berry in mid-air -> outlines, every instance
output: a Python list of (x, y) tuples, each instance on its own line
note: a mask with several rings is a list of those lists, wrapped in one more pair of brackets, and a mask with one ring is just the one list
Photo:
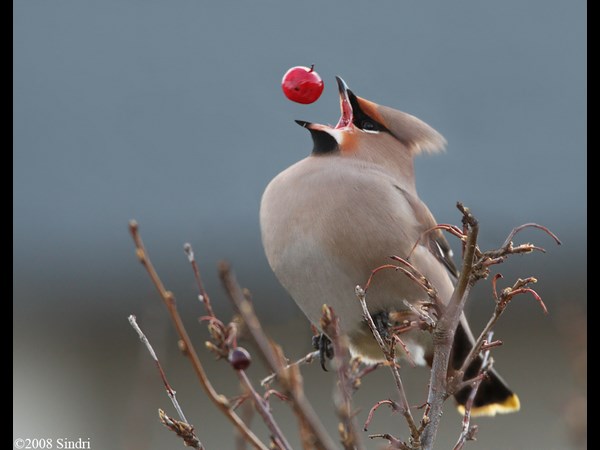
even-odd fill
[(319, 75), (314, 69), (314, 64), (310, 67), (298, 66), (290, 68), (284, 75), (282, 81), (282, 89), (287, 98), (293, 101), (303, 104), (309, 104), (315, 102), (320, 96), (323, 91), (324, 87), (323, 81)]

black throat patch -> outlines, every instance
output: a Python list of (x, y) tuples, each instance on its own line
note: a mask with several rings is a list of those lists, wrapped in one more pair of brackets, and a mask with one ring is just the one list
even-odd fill
[(312, 153), (317, 155), (328, 154), (334, 152), (338, 150), (338, 144), (334, 137), (333, 137), (328, 133), (324, 131), (311, 129), (310, 131), (313, 141), (313, 148)]
[(340, 149), (338, 144), (334, 137), (333, 137), (328, 133), (324, 131), (308, 128), (311, 123), (299, 120), (296, 120), (296, 123), (310, 131), (313, 142), (313, 147), (312, 154), (317, 155), (322, 155), (332, 153)]

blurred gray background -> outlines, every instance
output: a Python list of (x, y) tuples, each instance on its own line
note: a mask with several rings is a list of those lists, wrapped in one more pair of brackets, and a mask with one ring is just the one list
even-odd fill
[[(92, 450), (182, 448), (183, 444), (157, 421), (159, 406), (174, 414), (151, 361), (126, 320), (133, 312), (154, 344), (184, 409), (208, 449), (233, 448), (233, 432), (200, 389), (186, 360), (176, 351), (176, 340), (163, 306), (134, 254), (126, 226), (135, 217), (158, 270), (173, 291), (218, 388), (230, 396), (238, 389), (233, 373), (203, 349), (206, 332), (195, 320), (203, 312), (195, 299), (194, 281), (181, 248), (184, 242), (192, 242), (218, 313), (229, 319), (231, 310), (216, 277), (217, 260), (231, 260), (242, 283), (252, 290), (260, 317), (292, 358), (310, 351), (309, 325), (271, 273), (261, 249), (257, 212), (262, 191), (273, 176), (311, 151), (310, 136), (293, 122), (294, 118), (332, 124), (340, 117), (334, 75), (341, 75), (359, 96), (415, 114), (439, 130), (449, 142), (446, 154), (420, 157), (417, 162), (418, 190), (440, 222), (458, 223), (457, 199), (470, 206), (482, 222), (481, 244), (485, 249), (499, 245), (513, 226), (532, 221), (546, 224), (564, 240), (558, 248), (542, 232), (523, 232), (518, 241), (532, 240), (548, 249), (548, 253), (515, 258), (500, 269), (511, 283), (516, 276), (534, 276), (551, 313), (546, 318), (529, 297), (515, 300), (496, 332), (506, 345), (494, 352), (497, 366), (522, 399), (521, 413), (478, 421), (481, 437), (468, 448), (505, 449), (557, 449), (581, 447), (581, 424), (585, 425), (585, 381), (586, 221), (586, 26), (585, 2), (561, 0), (501, 1), (273, 2), (19, 0), (14, 2), (14, 76), (13, 393), (14, 437), (89, 438)], [(280, 78), (290, 66), (315, 64), (326, 85), (322, 98), (312, 106), (292, 103), (281, 94)], [(331, 403), (332, 378), (315, 365), (305, 368), (307, 392), (325, 423), (335, 434), (336, 422)], [(383, 371), (367, 378), (356, 399), (361, 423), (373, 402), (394, 394), (389, 375)], [(469, 310), (475, 324), (481, 327), (493, 308), (488, 281), (475, 292)], [(423, 403), (426, 386), (426, 370), (406, 369), (411, 403)], [(382, 409), (368, 431), (406, 434), (399, 418)], [(448, 448), (459, 433), (460, 419), (449, 404), (438, 448)], [(274, 406), (294, 444), (298, 442), (292, 415), (279, 405)], [(255, 380), (266, 373), (258, 362), (248, 372)]]

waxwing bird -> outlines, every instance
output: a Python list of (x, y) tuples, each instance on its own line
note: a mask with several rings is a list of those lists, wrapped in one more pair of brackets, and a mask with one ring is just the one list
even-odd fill
[[(330, 305), (339, 317), (341, 331), (349, 336), (352, 353), (371, 361), (383, 360), (383, 355), (362, 316), (362, 311), (355, 295), (355, 286), (365, 282), (374, 268), (389, 262), (389, 255), (410, 256), (410, 261), (435, 287), (441, 300), (447, 302), (452, 294), (457, 274), (449, 244), (440, 230), (422, 235), (436, 224), (433, 215), (416, 193), (413, 158), (419, 153), (441, 151), (446, 145), (445, 139), (431, 127), (412, 115), (377, 104), (355, 95), (338, 76), (341, 116), (335, 127), (301, 121), (296, 121), (311, 133), (313, 144), (312, 154), (278, 174), (269, 184), (262, 197), (260, 212), (261, 233), (266, 256), (275, 275), (311, 322), (318, 326), (323, 303)], [(424, 300), (422, 290), (412, 280), (394, 271), (381, 271), (369, 289), (367, 300), (370, 312), (381, 323), (387, 324), (390, 312), (409, 312), (404, 300), (413, 303)], [(472, 415), (493, 415), (519, 410), (519, 399), (493, 370), (480, 386), (472, 411)], [(433, 351), (430, 332), (413, 330), (401, 336), (416, 364), (431, 364)], [(475, 340), (463, 315), (456, 334), (452, 362), (454, 368), (459, 368)], [(469, 395), (468, 387), (456, 395), (459, 406), (464, 405)], [(475, 361), (466, 375), (476, 373), (481, 362)], [(405, 352), (399, 347), (397, 354)]]

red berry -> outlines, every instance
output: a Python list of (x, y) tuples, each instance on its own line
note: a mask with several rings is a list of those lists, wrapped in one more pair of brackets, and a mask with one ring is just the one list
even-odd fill
[(229, 354), (228, 359), (230, 363), (235, 370), (244, 370), (248, 368), (251, 363), (251, 357), (248, 351), (242, 347), (238, 347), (232, 350), (231, 350)]
[(302, 66), (297, 66), (290, 69), (284, 74), (282, 81), (282, 89), (287, 98), (293, 101), (303, 104), (309, 104), (315, 102), (320, 96), (324, 88), (324, 84), (320, 76), (314, 69), (314, 65), (309, 68)]

